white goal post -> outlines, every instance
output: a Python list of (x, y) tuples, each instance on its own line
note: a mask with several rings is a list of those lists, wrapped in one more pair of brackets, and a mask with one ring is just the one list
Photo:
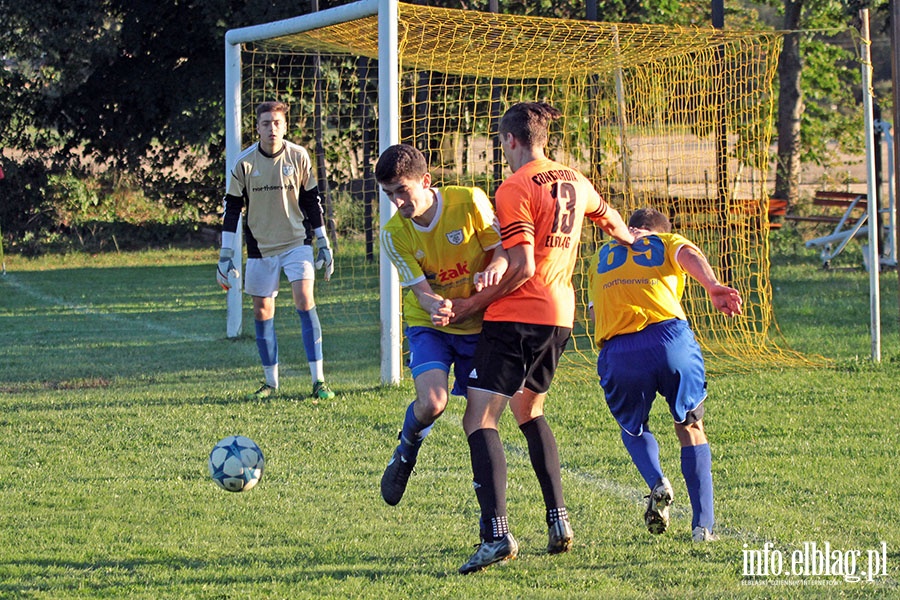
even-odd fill
[[(399, 141), (399, 105), (398, 0), (362, 0), (353, 3), (294, 18), (260, 25), (230, 30), (225, 35), (225, 71), (226, 179), (241, 149), (241, 44), (307, 31), (365, 17), (378, 16), (378, 65), (379, 153)], [(385, 255), (380, 256), (381, 384), (394, 384), (401, 380), (401, 319), (399, 279), (396, 270)], [(241, 290), (233, 289), (228, 292), (227, 309), (227, 337), (236, 337), (241, 334), (242, 310)], [(380, 222), (382, 227), (396, 210), (384, 194), (379, 194), (379, 208)], [(241, 236), (237, 235), (235, 252), (236, 261), (241, 262)]]

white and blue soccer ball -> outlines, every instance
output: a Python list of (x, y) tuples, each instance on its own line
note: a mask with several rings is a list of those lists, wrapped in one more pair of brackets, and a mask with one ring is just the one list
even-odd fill
[(264, 456), (258, 445), (252, 440), (244, 436), (237, 435), (224, 438), (217, 443), (210, 453), (208, 463), (210, 475), (217, 485), (230, 492), (239, 492), (251, 490), (260, 480), (263, 474), (264, 466)]

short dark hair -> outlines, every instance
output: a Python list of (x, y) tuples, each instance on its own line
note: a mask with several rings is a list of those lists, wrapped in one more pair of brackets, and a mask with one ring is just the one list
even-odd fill
[(548, 141), (550, 123), (563, 115), (560, 111), (546, 103), (540, 102), (525, 102), (515, 104), (508, 109), (501, 118), (497, 132), (502, 135), (509, 133), (520, 142), (530, 147), (545, 147)]
[(255, 109), (257, 120), (261, 117), (261, 115), (267, 112), (280, 112), (287, 117), (289, 111), (289, 107), (286, 103), (278, 101), (266, 101), (259, 104)]
[(379, 182), (389, 182), (401, 178), (419, 178), (424, 176), (428, 171), (427, 161), (421, 151), (409, 144), (397, 144), (389, 147), (380, 156), (375, 166), (375, 179)]
[(647, 230), (660, 233), (670, 233), (672, 228), (671, 223), (666, 215), (655, 209), (650, 207), (645, 207), (634, 211), (628, 221), (628, 226), (634, 228)]

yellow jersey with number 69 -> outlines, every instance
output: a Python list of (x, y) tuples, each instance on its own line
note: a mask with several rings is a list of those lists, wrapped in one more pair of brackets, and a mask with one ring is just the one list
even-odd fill
[[(435, 293), (445, 298), (466, 298), (475, 293), (474, 274), (483, 270), (488, 263), (489, 251), (500, 245), (499, 227), (489, 200), (480, 188), (448, 186), (434, 189), (437, 208), (433, 222), (426, 228), (396, 212), (384, 227), (380, 235), (381, 247), (397, 269), (401, 285), (406, 288), (426, 279)], [(434, 327), (429, 313), (422, 308), (411, 289), (404, 296), (403, 309), (406, 326), (419, 326)], [(482, 315), (478, 314), (460, 323), (439, 328), (447, 333), (458, 334), (478, 333), (481, 329)]]
[(687, 320), (681, 302), (687, 275), (677, 260), (678, 251), (685, 246), (697, 247), (678, 233), (651, 233), (640, 238), (630, 247), (622, 245), (613, 240), (604, 244), (593, 258), (589, 271), (591, 299), (595, 316), (595, 340), (598, 345), (615, 336), (641, 331), (649, 325), (676, 318)]

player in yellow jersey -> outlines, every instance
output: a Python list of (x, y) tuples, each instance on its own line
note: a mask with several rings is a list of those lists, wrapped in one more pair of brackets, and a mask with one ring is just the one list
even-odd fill
[[(570, 550), (573, 535), (563, 497), (557, 444), (543, 411), (545, 398), (573, 326), (575, 298), (571, 281), (585, 215), (617, 240), (628, 245), (633, 239), (619, 213), (604, 201), (583, 174), (547, 158), (544, 149), (548, 141), (550, 123), (562, 114), (545, 103), (530, 102), (513, 105), (500, 120), (499, 134), (504, 154), (513, 173), (496, 191), (496, 209), (501, 228), (502, 243), (509, 256), (509, 266), (501, 281), (479, 293), (479, 301), (490, 300), (474, 358), (463, 424), (468, 437), (476, 494), (481, 510), (480, 529), (481, 545), (459, 571), (466, 574), (515, 557), (519, 546), (509, 530), (506, 501), (507, 470), (505, 454), (498, 430), (499, 419), (508, 403), (527, 442), (531, 462), (543, 493), (548, 531), (548, 552), (554, 554)], [(453, 301), (449, 313), (465, 315), (466, 300)]]
[[(332, 253), (325, 226), (316, 180), (308, 152), (302, 147), (285, 140), (288, 106), (280, 102), (262, 102), (256, 109), (259, 141), (242, 151), (231, 172), (226, 194), (221, 248), (217, 274), (218, 283), (228, 290), (239, 273), (233, 262), (235, 233), (241, 216), (245, 211), (244, 230), (248, 255), (244, 280), (244, 292), (252, 296), (258, 350), (266, 380), (258, 390), (248, 395), (247, 399), (262, 399), (272, 396), (279, 387), (278, 348), (274, 325), (275, 302), (282, 270), (290, 281), (295, 307), (301, 321), (302, 337), (312, 379), (312, 397), (329, 400), (335, 396), (324, 381), (321, 326), (314, 299), (315, 268), (324, 268), (324, 278), (329, 281), (334, 269)], [(312, 246), (314, 238), (319, 254), (314, 261)]]
[[(482, 190), (472, 187), (450, 186), (439, 188), (431, 187), (431, 178), (424, 155), (412, 145), (400, 144), (389, 147), (380, 157), (375, 168), (375, 178), (397, 210), (380, 233), (381, 249), (397, 268), (401, 285), (409, 291), (405, 294), (403, 309), (410, 352), (410, 366), (415, 384), (416, 398), (407, 408), (400, 435), (400, 442), (384, 472), (381, 483), (381, 493), (387, 504), (396, 505), (402, 498), (423, 440), (448, 404), (449, 368), (454, 367), (455, 380), (452, 395), (465, 395), (472, 354), (482, 325), (483, 303), (479, 304), (473, 296), (482, 285), (494, 285), (506, 269), (506, 253), (501, 247), (499, 231), (490, 202)], [(446, 299), (473, 298), (468, 312), (452, 325), (439, 313)]]
[(702, 421), (707, 390), (703, 357), (680, 303), (687, 273), (704, 287), (716, 309), (729, 316), (741, 314), (742, 298), (736, 289), (720, 284), (703, 253), (683, 236), (672, 233), (668, 218), (655, 209), (645, 208), (633, 212), (628, 224), (636, 239), (629, 247), (612, 240), (601, 247), (590, 268), (590, 283), (596, 342), (601, 347), (597, 369), (609, 409), (621, 428), (622, 441), (650, 490), (644, 521), (651, 533), (663, 533), (668, 527), (673, 490), (660, 465), (658, 444), (649, 428), (649, 414), (657, 392), (665, 398), (675, 422), (675, 432), (681, 444), (681, 467), (693, 512), (692, 536), (695, 541), (715, 540), (710, 449)]

